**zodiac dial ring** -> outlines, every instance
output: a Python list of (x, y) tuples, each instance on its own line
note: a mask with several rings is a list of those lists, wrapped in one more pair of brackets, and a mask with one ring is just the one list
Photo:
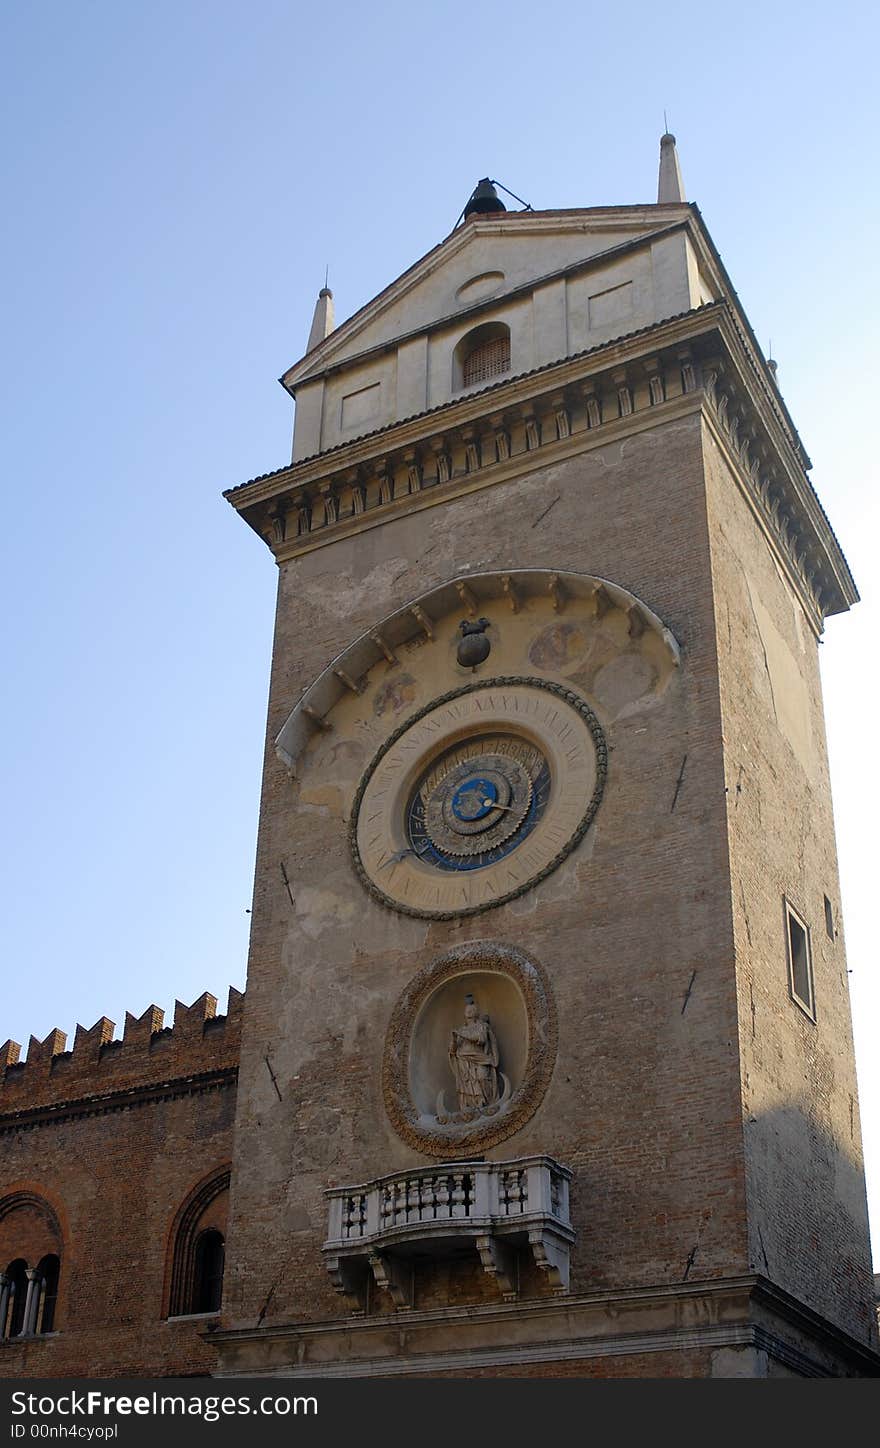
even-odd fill
[(516, 677), (486, 680), (461, 687), (433, 701), (395, 731), (376, 754), (359, 785), (351, 815), (350, 842), (356, 871), (371, 894), (391, 909), (425, 918), (453, 918), (486, 910), (524, 893), (558, 866), (586, 833), (601, 800), (607, 769), (607, 749), (601, 726), (586, 701), (570, 688), (533, 678)]

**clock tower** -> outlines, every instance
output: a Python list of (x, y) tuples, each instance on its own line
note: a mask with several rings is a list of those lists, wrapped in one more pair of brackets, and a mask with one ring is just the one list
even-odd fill
[(510, 212), (489, 180), (479, 182), (454, 232), (347, 321), (335, 327), (330, 292), (321, 291), (306, 355), (281, 378), (297, 405), (292, 462), (230, 491), (229, 500), (276, 556), (279, 588), (235, 1140), (220, 1372), (239, 1375), (857, 1376), (876, 1372), (867, 1216), (817, 650), (824, 619), (858, 601), (850, 571), (808, 478), (809, 459), (697, 208), (685, 201), (673, 137), (664, 135), (656, 204)]

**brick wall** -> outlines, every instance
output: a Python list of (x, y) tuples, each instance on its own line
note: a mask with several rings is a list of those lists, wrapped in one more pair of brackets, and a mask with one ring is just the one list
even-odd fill
[[(531, 1122), (488, 1155), (502, 1159), (546, 1150), (573, 1168), (573, 1290), (715, 1277), (747, 1270), (736, 1007), (719, 704), (700, 421), (692, 416), (533, 472), (528, 476), (374, 529), (285, 564), (280, 577), (237, 1131), (236, 1189), (226, 1309), (241, 1326), (336, 1316), (341, 1308), (321, 1263), (326, 1187), (406, 1167), (419, 1159), (389, 1127), (379, 1087), (382, 1047), (393, 1002), (417, 970), (451, 945), (478, 938), (515, 944), (543, 963), (555, 992), (560, 1024), (558, 1063), (548, 1094)], [(657, 613), (683, 646), (680, 675), (651, 711), (609, 725), (610, 781), (595, 824), (567, 866), (519, 902), (458, 922), (410, 921), (366, 897), (352, 870), (341, 818), (302, 799), (318, 785), (305, 760), (299, 782), (291, 782), (270, 745), (303, 689), (352, 638), (402, 603), (459, 572), (463, 564), (478, 569), (536, 566), (589, 572), (625, 586)], [(685, 754), (686, 770), (674, 811), (671, 805)], [(424, 1301), (435, 1300), (425, 1273)]]
[[(817, 643), (793, 590), (740, 489), (722, 440), (706, 427), (706, 472), (711, 524), (734, 913), (751, 1265), (864, 1341), (874, 1330), (867, 1215), (850, 1011)], [(810, 931), (815, 984), (815, 1022), (790, 998), (783, 898), (788, 898)], [(831, 904), (835, 939), (826, 931), (825, 896)]]
[[(63, 1033), (52, 1031), (44, 1042), (31, 1040), (26, 1062), (17, 1064), (17, 1048), (9, 1042), (0, 1055), (5, 1068), (0, 1079), (0, 1265), (22, 1256), (32, 1268), (47, 1251), (61, 1256), (59, 1296), (52, 1335), (0, 1341), (0, 1375), (64, 1376), (168, 1375), (209, 1372), (216, 1356), (199, 1334), (206, 1321), (167, 1321), (174, 1240), (183, 1209), (206, 1180), (220, 1179), (231, 1158), (242, 997), (232, 990), (227, 1016), (215, 1015), (216, 999), (205, 994), (190, 1008), (178, 1003), (173, 1028), (163, 1029), (162, 1012), (152, 1007), (139, 1018), (128, 1016), (122, 1041), (112, 1041), (113, 1023), (102, 1019), (88, 1032), (78, 1028), (72, 1051), (66, 1053)], [(212, 1196), (194, 1226), (226, 1229), (228, 1190)]]

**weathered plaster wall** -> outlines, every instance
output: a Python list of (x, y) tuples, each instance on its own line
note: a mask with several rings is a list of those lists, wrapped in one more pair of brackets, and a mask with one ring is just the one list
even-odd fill
[[(645, 218), (640, 226), (588, 233), (575, 214), (552, 230), (532, 234), (528, 219), (510, 218), (492, 234), (472, 227), (460, 246), (359, 328), (325, 359), (335, 369), (327, 378), (298, 385), (293, 457), (296, 461), (450, 400), (459, 390), (453, 366), (453, 350), (471, 329), (486, 322), (503, 321), (511, 330), (511, 373), (522, 373), (699, 305), (709, 295), (697, 272), (692, 248), (682, 230), (651, 240), (658, 220)], [(559, 269), (595, 257), (587, 270), (541, 282)], [(600, 255), (640, 236), (643, 244), (614, 257)], [(477, 301), (489, 302), (497, 295), (497, 302), (475, 316), (463, 315)], [(521, 294), (509, 295), (533, 280), (537, 285)], [(396, 337), (411, 339), (394, 347)]]
[[(724, 737), (738, 983), (744, 1124), (749, 1202), (750, 1259), (753, 1267), (864, 1340), (873, 1320), (865, 1191), (837, 864), (816, 641), (800, 606), (737, 484), (719, 444), (707, 427), (706, 452)], [(810, 927), (817, 1017), (810, 1020), (789, 994), (784, 896)], [(824, 896), (832, 903), (836, 939), (826, 932)]]
[[(337, 1316), (341, 1307), (321, 1263), (327, 1185), (361, 1181), (415, 1161), (386, 1120), (380, 1089), (381, 1050), (394, 1000), (417, 969), (450, 946), (473, 938), (510, 942), (540, 959), (553, 984), (560, 1023), (559, 1056), (551, 1087), (531, 1122), (489, 1154), (501, 1158), (548, 1151), (575, 1169), (571, 1207), (579, 1236), (572, 1263), (575, 1290), (716, 1276), (746, 1271), (737, 1036), (720, 734), (699, 421), (691, 417), (492, 489), (377, 528), (286, 564), (281, 572), (243, 1051), (226, 1311), (240, 1325)], [(631, 590), (662, 618), (682, 644), (682, 666), (663, 693), (628, 713), (596, 687), (597, 670), (575, 663), (567, 672), (603, 719), (611, 751), (608, 789), (593, 829), (563, 867), (522, 900), (462, 922), (427, 922), (389, 913), (361, 890), (348, 857), (344, 817), (366, 749), (356, 759), (329, 735), (296, 785), (276, 760), (271, 743), (304, 687), (357, 633), (469, 563), (474, 569), (522, 566), (568, 568), (603, 576)], [(373, 716), (369, 746), (412, 705), (387, 670), (388, 713)], [(426, 643), (438, 693), (448, 686), (449, 649)], [(495, 1289), (475, 1269), (455, 1300), (476, 1300)], [(396, 675), (422, 675), (403, 656)]]

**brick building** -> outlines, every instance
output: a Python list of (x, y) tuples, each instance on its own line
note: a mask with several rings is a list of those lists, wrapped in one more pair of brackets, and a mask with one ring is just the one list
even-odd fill
[(227, 495), (276, 556), (279, 588), (246, 1003), (218, 1020), (206, 996), (165, 1031), (156, 1012), (128, 1021), (121, 1044), (103, 1020), (66, 1052), (59, 1033), (31, 1045), (25, 1065), (7, 1045), (0, 1088), (2, 1321), (0, 1371), (327, 1375), (814, 1376), (876, 1373), (876, 1330), (850, 1018), (816, 646), (825, 618), (858, 600), (850, 572), (809, 481), (807, 455), (697, 209), (685, 201), (673, 137), (663, 137), (656, 205), (509, 213), (490, 181), (480, 183), (452, 234), (346, 323), (334, 328), (330, 292), (321, 291), (306, 356), (281, 379), (297, 402), (292, 463)]

